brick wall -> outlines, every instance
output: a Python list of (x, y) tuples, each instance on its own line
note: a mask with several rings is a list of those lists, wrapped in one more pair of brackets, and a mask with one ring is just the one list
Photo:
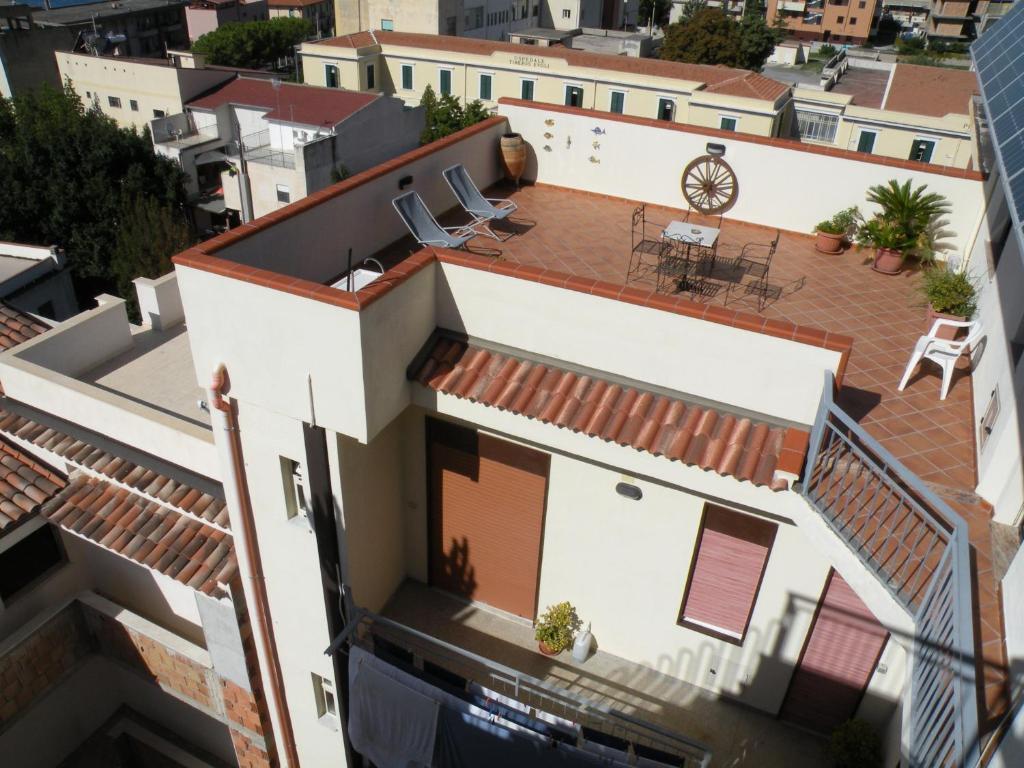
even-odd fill
[(216, 710), (207, 677), (208, 669), (182, 654), (135, 630), (125, 626), (112, 617), (87, 609), (88, 620), (99, 650), (103, 655), (121, 662), (163, 688), (172, 690), (206, 709)]
[[(197, 661), (206, 653), (198, 649), (191, 654), (158, 639), (163, 631), (145, 632), (118, 619), (121, 613), (113, 615), (84, 602), (75, 601), (49, 619), (24, 639), (0, 653), (0, 733), (12, 719), (28, 712), (37, 700), (92, 654), (99, 654), (131, 670), (141, 678), (186, 701), (224, 724), (229, 730), (239, 766), (246, 768), (266, 768), (275, 764), (264, 738), (264, 714), (256, 696), (238, 685), (220, 677), (212, 667)], [(165, 723), (173, 730), (175, 723)]]
[(76, 605), (73, 603), (49, 619), (32, 634), (0, 655), (0, 731), (21, 712), (56, 684), (92, 652), (92, 644)]

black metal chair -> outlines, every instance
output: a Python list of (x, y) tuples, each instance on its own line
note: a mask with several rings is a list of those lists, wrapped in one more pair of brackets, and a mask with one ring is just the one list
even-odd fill
[[(633, 211), (632, 218), (632, 246), (630, 260), (626, 277), (626, 282), (642, 279), (658, 268), (659, 262), (659, 256), (662, 246), (661, 232), (663, 228), (646, 220), (646, 205), (642, 204)], [(650, 231), (656, 227), (656, 232)]]
[(690, 292), (700, 292), (703, 280), (695, 279), (696, 268), (700, 262), (697, 253), (697, 246), (678, 242), (667, 238), (662, 242), (658, 260), (656, 283), (656, 291), (673, 293), (681, 291)]
[(729, 293), (736, 287), (742, 287), (747, 295), (756, 295), (758, 300), (758, 311), (762, 312), (767, 304), (769, 291), (768, 278), (771, 264), (777, 249), (781, 235), (781, 230), (777, 230), (774, 240), (769, 243), (749, 243), (743, 246), (740, 253), (735, 262), (736, 267), (741, 270), (745, 276), (751, 276), (753, 280), (743, 281), (735, 285), (730, 284)]

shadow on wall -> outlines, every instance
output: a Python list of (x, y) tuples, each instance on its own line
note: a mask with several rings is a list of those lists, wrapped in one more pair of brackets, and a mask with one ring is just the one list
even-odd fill
[[(794, 664), (782, 657), (782, 648), (793, 648), (791, 633), (797, 616), (815, 613), (816, 601), (790, 594), (784, 614), (761, 629), (750, 629), (741, 647), (725, 646), (708, 639), (697, 648), (608, 668), (609, 659), (581, 666), (561, 658), (543, 656), (532, 647), (532, 629), (493, 617), (490, 613), (419, 585), (397, 594), (383, 614), (427, 634), (602, 703), (617, 710), (660, 722), (688, 736), (711, 742), (722, 741), (707, 734), (724, 732), (721, 724), (709, 721), (724, 714), (721, 709), (708, 709), (736, 700), (742, 711), (749, 711), (744, 699), (751, 692), (774, 692), (781, 710), (794, 674)], [(817, 722), (806, 722), (793, 714), (795, 704), (787, 713), (802, 726), (822, 729), (825, 721), (838, 724), (855, 713), (873, 724), (884, 741), (898, 740), (899, 724), (891, 722), (899, 702), (877, 691), (864, 693), (823, 670), (803, 667), (803, 690), (828, 689), (823, 704), (831, 709)], [(731, 765), (755, 765), (762, 731), (738, 736), (732, 728), (727, 750), (748, 756)], [(446, 654), (434, 658), (456, 673), (486, 683), (489, 676), (470, 662)], [(862, 617), (834, 606), (829, 609), (834, 621), (862, 624)], [(734, 691), (720, 696), (685, 679)], [(415, 640), (408, 647), (429, 659), (431, 649)], [(890, 633), (889, 643), (898, 640), (905, 649), (912, 638), (902, 633)], [(499, 621), (494, 633), (470, 625)], [(754, 671), (745, 676), (742, 665), (759, 656)], [(755, 716), (773, 717), (759, 710)], [(807, 640), (800, 637), (801, 648)]]

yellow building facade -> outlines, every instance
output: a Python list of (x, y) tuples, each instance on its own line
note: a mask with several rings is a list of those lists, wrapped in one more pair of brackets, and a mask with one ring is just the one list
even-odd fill
[(304, 82), (323, 86), (376, 91), (398, 96), (411, 105), (418, 104), (428, 84), (438, 94), (450, 93), (466, 103), (476, 100), (493, 109), (500, 98), (515, 98), (728, 130), (762, 136), (780, 136), (791, 97), (789, 87), (750, 71), (647, 59), (633, 59), (559, 48), (547, 48), (453, 37), (392, 32), (365, 32), (304, 44), (301, 48)]

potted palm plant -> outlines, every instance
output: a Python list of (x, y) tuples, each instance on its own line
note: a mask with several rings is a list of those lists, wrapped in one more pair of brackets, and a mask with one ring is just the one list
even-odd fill
[[(948, 319), (962, 322), (971, 319), (977, 306), (976, 289), (969, 275), (963, 270), (949, 268), (948, 265), (937, 265), (925, 271), (921, 288), (928, 302), (926, 317), (926, 333), (930, 331), (931, 327), (936, 319)], [(941, 327), (938, 332), (938, 338), (954, 339), (960, 329), (948, 327)]]
[(539, 642), (539, 650), (546, 655), (555, 655), (571, 645), (576, 632), (581, 628), (582, 623), (571, 603), (565, 601), (548, 607), (536, 624), (535, 637)]
[(822, 253), (835, 254), (841, 252), (845, 241), (853, 237), (859, 228), (860, 216), (859, 209), (855, 206), (843, 210), (837, 213), (829, 219), (823, 221), (816, 225), (816, 236), (815, 249)]
[(880, 211), (860, 229), (860, 242), (877, 248), (873, 269), (884, 274), (900, 274), (905, 258), (910, 254), (925, 262), (933, 259), (932, 238), (938, 218), (949, 210), (948, 202), (942, 195), (927, 192), (927, 184), (914, 189), (910, 180), (901, 184), (891, 179), (887, 184), (873, 186), (868, 191), (867, 200), (880, 206)]

